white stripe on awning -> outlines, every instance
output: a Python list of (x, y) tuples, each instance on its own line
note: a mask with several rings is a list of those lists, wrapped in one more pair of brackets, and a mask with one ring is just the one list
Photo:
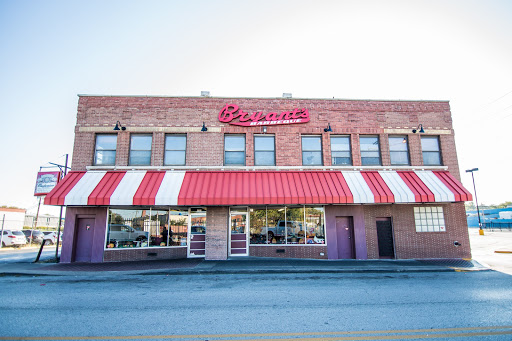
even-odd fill
[(185, 171), (177, 172), (167, 171), (163, 179), (155, 198), (155, 205), (177, 205), (178, 197), (185, 175)]
[(354, 203), (375, 203), (375, 198), (373, 193), (364, 179), (360, 172), (352, 171), (341, 171), (353, 195)]
[(394, 198), (396, 203), (411, 203), (416, 202), (414, 194), (407, 185), (398, 174), (394, 171), (379, 171), (379, 173), (389, 188), (393, 192)]
[(453, 192), (445, 185), (441, 181), (432, 171), (414, 171), (418, 176), (432, 192), (434, 195), (436, 202), (455, 202), (455, 196)]
[(88, 172), (84, 174), (84, 175), (65, 197), (64, 205), (87, 205), (89, 196), (101, 180), (106, 173), (106, 171), (100, 171), (98, 172)]
[(132, 172), (127, 172), (120, 182), (110, 198), (110, 205), (133, 205), (133, 198), (143, 179), (146, 173), (145, 171), (136, 171)]

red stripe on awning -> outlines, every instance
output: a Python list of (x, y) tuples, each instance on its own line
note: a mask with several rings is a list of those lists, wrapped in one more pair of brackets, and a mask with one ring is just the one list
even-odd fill
[(178, 198), (178, 205), (249, 205), (318, 204), (341, 203), (353, 203), (353, 198), (345, 180), (340, 172), (330, 171), (314, 172), (296, 171), (284, 171), (280, 172), (268, 171), (256, 171), (252, 172), (240, 171), (229, 171), (225, 172), (217, 171), (191, 171), (186, 173)]
[(126, 173), (127, 172), (107, 172), (95, 188), (88, 198), (88, 205), (109, 205), (111, 196)]
[(71, 191), (78, 181), (84, 176), (86, 172), (79, 172), (73, 171), (68, 173), (64, 179), (60, 181), (56, 187), (46, 195), (44, 202), (45, 205), (64, 205), (65, 198), (67, 194)]
[(155, 198), (161, 183), (165, 175), (165, 171), (148, 171), (145, 175), (133, 198), (133, 205), (155, 205)]
[(397, 171), (397, 173), (407, 185), (414, 194), (416, 202), (435, 202), (435, 196), (421, 180), (417, 175), (417, 174), (412, 171)]
[(472, 194), (464, 188), (462, 184), (458, 180), (454, 178), (452, 174), (446, 171), (433, 171), (434, 174), (454, 193), (456, 201), (472, 201)]
[(377, 171), (365, 171), (361, 173), (363, 177), (367, 183), (370, 189), (374, 195), (376, 203), (393, 203), (395, 202), (393, 193), (392, 192), (387, 185), (384, 180)]

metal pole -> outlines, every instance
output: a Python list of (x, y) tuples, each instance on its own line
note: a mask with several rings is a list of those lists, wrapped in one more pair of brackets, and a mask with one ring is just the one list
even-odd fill
[(3, 214), (2, 225), (0, 237), (0, 248), (2, 247), (3, 241), (3, 236), (4, 226), (5, 218), (5, 214)]
[[(35, 220), (33, 223), (33, 227), (31, 231), (30, 245), (29, 243), (30, 247), (31, 246), (33, 239), (33, 230), (37, 227), (37, 223), (40, 209), (41, 202), (41, 198), (43, 198), (40, 196), (36, 215)], [(43, 241), (44, 243), (44, 240)]]
[(477, 196), (476, 188), (474, 178), (474, 173), (472, 172), (471, 171), (473, 183), (474, 186), (475, 198), (477, 210), (478, 219), (479, 223), (480, 230), (482, 230), (481, 217), (480, 219), (479, 207), (478, 203)]
[[(60, 241), (61, 222), (62, 220), (63, 206), (60, 207), (60, 212), (58, 226), (57, 239), (56, 243), (55, 258), (56, 262), (59, 262), (58, 253)], [(64, 171), (64, 177), (67, 173), (68, 157), (68, 154), (66, 154), (66, 157)]]

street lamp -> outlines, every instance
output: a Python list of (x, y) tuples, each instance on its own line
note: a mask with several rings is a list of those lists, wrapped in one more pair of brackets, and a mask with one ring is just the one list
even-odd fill
[(466, 170), (466, 173), (471, 173), (473, 182), (475, 196), (475, 200), (477, 209), (478, 220), (479, 224), (479, 233), (480, 235), (484, 235), (484, 232), (482, 228), (481, 220), (479, 211), (479, 207), (477, 198), (476, 185), (475, 187), (474, 174), (472, 174), (476, 171), (478, 171), (478, 168), (474, 168), (472, 169)]

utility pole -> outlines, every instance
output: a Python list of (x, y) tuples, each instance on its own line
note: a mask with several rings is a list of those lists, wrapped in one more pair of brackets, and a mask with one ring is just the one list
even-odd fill
[[(63, 210), (63, 206), (60, 207), (60, 212), (58, 224), (57, 240), (56, 244), (55, 257), (56, 262), (59, 262), (58, 253), (60, 241), (60, 235), (62, 219)], [(66, 156), (64, 168), (63, 178), (66, 176), (68, 167), (68, 154), (66, 154)]]
[(0, 248), (2, 247), (3, 241), (3, 236), (4, 226), (5, 218), (5, 214), (3, 214), (2, 225), (0, 237)]

